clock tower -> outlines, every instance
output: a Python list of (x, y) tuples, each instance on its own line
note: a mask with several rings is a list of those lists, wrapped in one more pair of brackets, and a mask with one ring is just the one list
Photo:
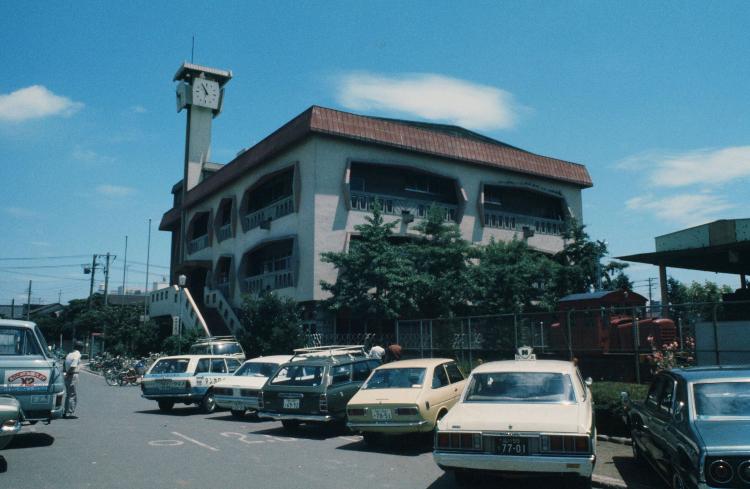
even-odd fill
[(210, 157), (211, 127), (212, 119), (220, 113), (222, 108), (224, 95), (224, 86), (232, 77), (233, 72), (184, 62), (174, 76), (174, 80), (179, 82), (176, 93), (177, 97), (177, 111), (180, 112), (183, 108), (187, 108), (186, 138), (183, 183), (183, 192), (187, 192), (200, 182), (203, 168)]

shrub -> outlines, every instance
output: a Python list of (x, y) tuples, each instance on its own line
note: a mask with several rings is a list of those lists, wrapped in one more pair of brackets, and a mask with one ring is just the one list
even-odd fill
[(626, 391), (632, 400), (641, 400), (645, 399), (648, 389), (648, 385), (617, 382), (603, 382), (595, 382), (592, 386), (592, 392), (596, 414), (596, 424), (598, 433), (602, 434), (623, 436), (629, 434), (625, 425), (622, 420), (624, 412), (622, 406), (621, 393)]

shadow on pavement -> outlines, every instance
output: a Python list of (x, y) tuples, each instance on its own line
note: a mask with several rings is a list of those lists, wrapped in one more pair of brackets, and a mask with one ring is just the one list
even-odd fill
[(309, 425), (303, 424), (295, 429), (287, 429), (280, 425), (273, 428), (264, 429), (252, 432), (255, 434), (264, 434), (281, 437), (291, 437), (303, 439), (318, 440), (323, 440), (339, 436), (349, 434), (346, 429), (340, 429), (331, 426)]
[(620, 475), (628, 487), (651, 488), (658, 489), (662, 489), (667, 487), (661, 479), (646, 462), (638, 462), (632, 457), (613, 456), (612, 460)]
[(7, 467), (8, 469), (7, 462), (3, 456), (0, 456), (0, 473), (4, 473), (7, 472)]
[[(512, 478), (505, 478), (492, 474), (482, 473), (471, 480), (470, 488), (496, 488), (501, 487), (504, 489), (524, 489), (537, 488), (562, 489), (566, 487), (565, 482), (560, 479), (536, 477)], [(459, 488), (452, 473), (446, 472), (431, 484), (427, 489), (438, 489)]]
[(367, 453), (374, 453), (409, 456), (417, 456), (431, 452), (433, 448), (431, 436), (409, 435), (392, 435), (383, 437), (372, 443), (366, 443), (362, 440), (337, 447), (337, 449)]
[(236, 417), (231, 414), (227, 414), (220, 416), (213, 416), (205, 419), (209, 420), (220, 421), (230, 421), (248, 423), (254, 423), (252, 424), (263, 422), (271, 421), (272, 420), (258, 418), (257, 416), (247, 415), (241, 418)]
[(135, 413), (168, 416), (180, 417), (196, 415), (202, 414), (199, 409), (193, 406), (186, 406), (180, 408), (176, 407), (170, 411), (162, 411), (158, 409), (149, 410), (145, 410), (135, 411)]
[(4, 450), (31, 448), (49, 446), (54, 443), (55, 438), (48, 434), (44, 433), (23, 433), (15, 435), (9, 445)]

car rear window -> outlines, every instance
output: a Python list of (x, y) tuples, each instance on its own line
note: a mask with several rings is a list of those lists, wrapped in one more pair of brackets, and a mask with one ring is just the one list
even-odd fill
[(401, 388), (421, 388), (424, 382), (426, 368), (384, 368), (375, 370), (369, 380), (363, 385), (362, 389), (378, 389)]
[(154, 374), (179, 373), (186, 373), (189, 363), (189, 358), (176, 358), (174, 359), (163, 359), (156, 362), (149, 373)]
[(746, 381), (732, 381), (730, 382), (700, 383), (694, 384), (693, 388), (695, 401), (696, 417), (750, 417), (750, 382)]
[(318, 366), (288, 365), (281, 368), (271, 380), (270, 383), (274, 385), (295, 386), (319, 386), (322, 382), (324, 366)]
[(465, 402), (522, 402), (526, 403), (547, 402), (575, 402), (575, 395), (570, 377), (566, 374), (558, 373), (530, 372), (494, 372), (474, 374), (466, 396)]

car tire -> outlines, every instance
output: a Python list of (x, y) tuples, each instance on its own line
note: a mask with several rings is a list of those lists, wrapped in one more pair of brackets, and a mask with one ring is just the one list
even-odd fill
[(365, 433), (362, 433), (364, 443), (369, 446), (376, 446), (381, 440), (381, 436), (377, 433), (367, 432), (363, 432)]
[(671, 485), (672, 489), (686, 489), (687, 487), (681, 475), (678, 471), (675, 471), (672, 476), (672, 481)]
[(243, 419), (245, 416), (246, 411), (244, 410), (237, 410), (233, 409), (231, 410), (230, 411), (232, 416), (239, 419)]
[(291, 431), (297, 430), (299, 428), (300, 422), (296, 420), (282, 420), (281, 422), (284, 429)]
[(171, 411), (172, 410), (174, 406), (174, 402), (170, 401), (158, 401), (158, 406), (160, 411), (167, 412)]
[(644, 461), (644, 457), (642, 452), (635, 439), (631, 433), (632, 446), (631, 444), (631, 446), (634, 460), (637, 462), (642, 462)]
[(472, 487), (475, 480), (474, 474), (468, 471), (464, 470), (453, 470), (456, 485), (459, 487)]
[(566, 486), (572, 489), (592, 489), (592, 477), (578, 477), (570, 481), (570, 483)]
[(0, 437), (0, 450), (4, 449), (5, 447), (9, 445), (13, 438), (13, 435), (9, 435), (11, 436), (6, 436)]
[(215, 411), (216, 405), (213, 391), (209, 390), (206, 394), (201, 401), (199, 405), (201, 412), (205, 414), (209, 414)]

